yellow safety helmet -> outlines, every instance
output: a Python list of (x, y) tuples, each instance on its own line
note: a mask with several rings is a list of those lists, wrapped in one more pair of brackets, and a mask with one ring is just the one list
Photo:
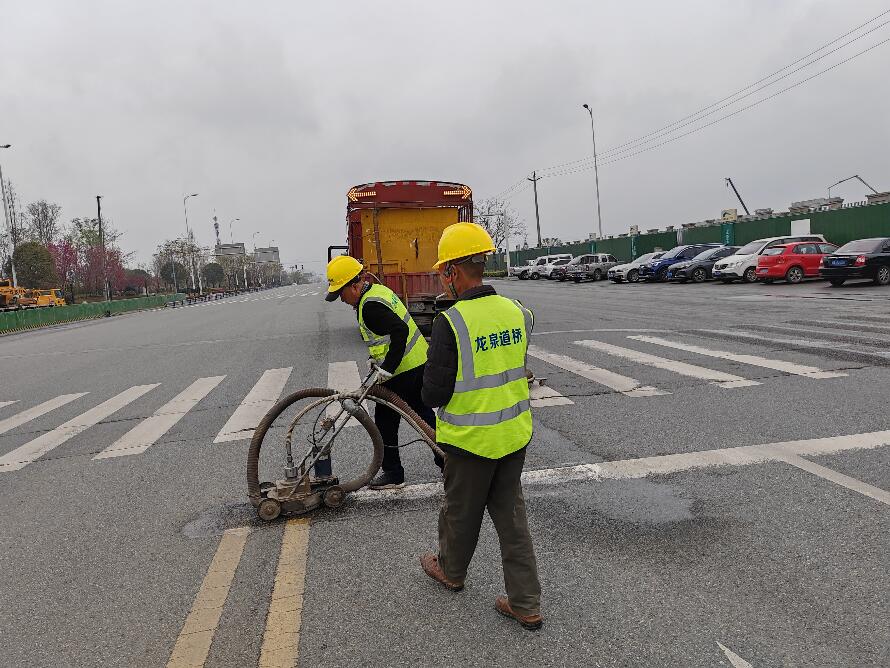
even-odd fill
[(437, 269), (447, 262), (480, 254), (492, 253), (496, 251), (492, 238), (484, 228), (475, 223), (461, 222), (449, 226), (444, 230), (438, 244), (438, 262), (433, 265)]
[(326, 301), (332, 302), (338, 299), (341, 289), (347, 284), (360, 275), (363, 270), (363, 266), (359, 261), (352, 257), (347, 255), (342, 255), (333, 258), (328, 264), (326, 272), (329, 284)]

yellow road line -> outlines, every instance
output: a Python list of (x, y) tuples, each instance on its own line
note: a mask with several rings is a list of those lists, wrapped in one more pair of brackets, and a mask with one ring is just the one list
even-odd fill
[(262, 668), (294, 668), (297, 664), (309, 534), (309, 521), (306, 517), (289, 520), (285, 527), (282, 543), (258, 666)]
[(207, 658), (213, 638), (250, 530), (246, 528), (238, 528), (225, 531), (189, 614), (179, 635), (166, 668), (193, 668), (203, 666)]

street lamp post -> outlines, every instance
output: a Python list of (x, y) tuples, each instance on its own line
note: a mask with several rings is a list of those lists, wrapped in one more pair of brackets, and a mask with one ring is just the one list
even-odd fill
[(233, 219), (229, 221), (230, 237), (230, 243), (234, 244), (233, 240), (232, 223), (236, 221), (240, 221), (240, 218), (233, 218)]
[(593, 147), (594, 166), (596, 187), (597, 209), (598, 231), (598, 238), (602, 239), (602, 226), (599, 189), (598, 172), (598, 164), (595, 137), (595, 132), (592, 111), (591, 107), (586, 103), (582, 105), (588, 112), (590, 116)]
[[(187, 200), (192, 197), (198, 196), (198, 192), (193, 194), (190, 194), (183, 197), (183, 203), (185, 219), (186, 233), (186, 238), (188, 243), (191, 243), (191, 234), (188, 223), (187, 210)], [(193, 292), (196, 286), (194, 260), (194, 255), (190, 247), (189, 249), (191, 284)]]
[(103, 297), (105, 301), (110, 301), (110, 294), (107, 275), (107, 270), (106, 251), (103, 226), (101, 212), (101, 200), (103, 196), (97, 194), (96, 198), (97, 206), (97, 211), (99, 230), (100, 243), (102, 251), (103, 292)]
[[(16, 241), (15, 220), (13, 219), (11, 230), (11, 244), (10, 261), (13, 287), (17, 289), (17, 279), (14, 261), (14, 254)], [(3, 200), (4, 218), (6, 226), (9, 227), (9, 218), (5, 188), (5, 182), (2, 175), (2, 167), (0, 167), (0, 194)], [(5, 145), (0, 145), (0, 148), (8, 149), (12, 147), (9, 143)]]

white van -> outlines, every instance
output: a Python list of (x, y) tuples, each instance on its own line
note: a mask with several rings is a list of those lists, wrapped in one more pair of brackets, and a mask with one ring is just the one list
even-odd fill
[(767, 248), (772, 246), (804, 241), (827, 242), (822, 234), (809, 234), (768, 238), (756, 240), (744, 245), (734, 254), (715, 263), (712, 273), (715, 279), (728, 283), (737, 280), (742, 280), (748, 283), (753, 283), (757, 281), (756, 272), (759, 255)]
[(530, 260), (527, 265), (523, 265), (516, 267), (511, 267), (510, 276), (518, 276), (521, 280), (528, 279), (536, 280), (543, 276), (548, 276), (553, 267), (546, 267), (556, 260), (560, 260), (564, 259), (568, 261), (572, 260), (572, 254), (553, 254), (539, 257), (534, 260)]

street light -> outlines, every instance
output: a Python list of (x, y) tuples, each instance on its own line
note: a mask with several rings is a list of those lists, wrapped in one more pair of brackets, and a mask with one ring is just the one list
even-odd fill
[[(187, 200), (192, 197), (198, 196), (198, 192), (193, 194), (190, 194), (183, 197), (183, 203), (185, 219), (186, 233), (186, 239), (190, 241), (191, 239), (191, 234), (189, 229), (187, 213)], [(196, 285), (195, 279), (194, 256), (190, 248), (190, 265), (191, 285), (193, 292)]]
[(236, 221), (240, 221), (240, 218), (233, 218), (233, 219), (229, 221), (230, 235), (230, 243), (233, 243), (232, 223)]
[(602, 239), (602, 227), (600, 201), (598, 174), (598, 166), (593, 116), (591, 107), (586, 103), (582, 105), (588, 112), (590, 116), (593, 147), (594, 166), (596, 187), (597, 207), (598, 231), (598, 238)]
[(110, 293), (107, 275), (107, 266), (106, 257), (107, 259), (101, 212), (101, 199), (104, 197), (100, 195), (96, 195), (98, 221), (100, 242), (102, 249), (103, 292), (103, 297), (105, 301), (110, 301)]
[[(13, 220), (11, 231), (11, 245), (10, 260), (13, 288), (17, 288), (17, 279), (14, 262), (14, 254), (16, 242), (15, 221)], [(2, 168), (0, 168), (0, 196), (2, 194), (5, 225), (9, 228), (9, 216), (7, 206), (7, 201), (5, 189), (5, 182), (2, 175)], [(0, 147), (6, 149), (11, 148), (11, 144), (5, 144)]]

